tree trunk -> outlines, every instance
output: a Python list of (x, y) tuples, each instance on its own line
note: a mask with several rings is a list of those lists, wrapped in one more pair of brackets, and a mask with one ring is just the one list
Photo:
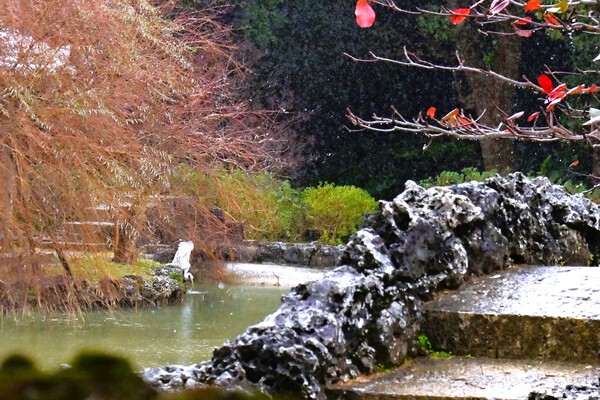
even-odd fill
[(515, 145), (513, 141), (509, 140), (489, 139), (483, 139), (479, 142), (485, 170), (489, 171), (494, 170), (501, 174), (506, 174), (519, 169), (514, 155), (515, 153)]
[(16, 189), (15, 175), (12, 158), (9, 149), (5, 146), (0, 153), (0, 185), (0, 211), (3, 215), (0, 217), (3, 222), (3, 226), (0, 232), (0, 248), (3, 251), (7, 251), (7, 247), (10, 241), (8, 235), (10, 229), (4, 221), (9, 220), (8, 216), (12, 214), (13, 210), (13, 196), (15, 195)]
[[(518, 74), (521, 51), (521, 43), (517, 35), (493, 36), (494, 44), (493, 48), (486, 53), (484, 48), (485, 42), (489, 37), (481, 37), (474, 26), (467, 24), (457, 32), (457, 48), (460, 55), (467, 65), (485, 69), (490, 69), (510, 78), (516, 78)], [(503, 115), (500, 110), (510, 113), (514, 95), (514, 87), (482, 74), (471, 73), (466, 75), (469, 91), (467, 94), (459, 90), (460, 98), (464, 106), (481, 117), (480, 122), (490, 126), (496, 126), (501, 122)], [(490, 170), (494, 169), (501, 173), (506, 173), (517, 169), (517, 163), (515, 157), (515, 143), (510, 140), (484, 139), (479, 142), (485, 169)], [(489, 63), (484, 62), (487, 57)]]
[(122, 212), (118, 213), (124, 219), (115, 221), (115, 232), (113, 240), (113, 248), (114, 256), (113, 261), (117, 263), (126, 264), (135, 264), (138, 258), (137, 241), (139, 234), (136, 228), (136, 214), (133, 204)]
[(599, 144), (595, 144), (592, 149), (593, 153), (593, 162), (591, 175), (593, 176), (591, 184), (596, 185), (600, 184), (600, 142)]

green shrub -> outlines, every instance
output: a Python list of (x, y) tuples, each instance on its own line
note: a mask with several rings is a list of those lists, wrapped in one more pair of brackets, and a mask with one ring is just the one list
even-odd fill
[(331, 184), (321, 184), (320, 186), (304, 189), (304, 199), (309, 226), (319, 232), (321, 240), (325, 243), (338, 244), (356, 230), (366, 212), (375, 211), (377, 203), (365, 190), (351, 186), (335, 186)]
[(303, 230), (303, 210), (301, 192), (291, 187), (288, 181), (278, 179), (271, 174), (265, 173), (251, 174), (239, 171), (221, 173), (217, 178), (217, 194), (216, 205), (225, 211), (228, 216), (239, 222), (243, 222), (245, 227), (245, 234), (248, 239), (273, 240), (298, 240)]
[(216, 198), (216, 190), (215, 179), (210, 177), (209, 175), (193, 169), (193, 168), (186, 164), (179, 164), (174, 170), (170, 183), (172, 192), (181, 195), (197, 196), (214, 201)]
[(468, 167), (463, 169), (459, 172), (449, 171), (444, 171), (437, 176), (428, 178), (419, 182), (420, 185), (426, 188), (437, 186), (446, 186), (468, 182), (473, 181), (481, 182), (488, 178), (497, 174), (496, 170), (480, 172), (477, 168)]
[(332, 244), (340, 243), (357, 228), (364, 213), (376, 209), (377, 203), (365, 190), (350, 186), (337, 186), (326, 184), (301, 190), (293, 188), (289, 181), (280, 179), (272, 174), (264, 172), (251, 174), (240, 170), (224, 171), (209, 177), (185, 167), (179, 167), (175, 173), (172, 182), (174, 192), (196, 196), (200, 201), (223, 210), (227, 218), (244, 224), (244, 232), (247, 239), (273, 241), (283, 240), (290, 241), (303, 240), (306, 232), (312, 230), (318, 232), (322, 242)]

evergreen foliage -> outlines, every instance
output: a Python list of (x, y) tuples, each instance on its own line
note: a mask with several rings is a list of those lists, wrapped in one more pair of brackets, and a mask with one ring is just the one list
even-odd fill
[(352, 186), (337, 186), (330, 184), (322, 184), (317, 187), (307, 188), (304, 192), (304, 199), (307, 209), (307, 216), (311, 227), (319, 232), (322, 241), (329, 244), (340, 244), (347, 240), (348, 236), (356, 231), (365, 213), (375, 211), (377, 203), (365, 190)]
[(331, 244), (339, 244), (357, 229), (363, 215), (375, 209), (377, 203), (365, 190), (352, 186), (339, 186), (327, 184), (301, 189), (292, 187), (290, 181), (281, 179), (272, 174), (264, 172), (251, 174), (238, 170), (221, 172), (209, 177), (183, 168), (174, 180), (194, 194), (199, 202), (208, 206), (217, 206), (224, 212), (228, 220), (243, 223), (246, 239), (269, 241), (302, 241), (317, 231), (320, 242)]

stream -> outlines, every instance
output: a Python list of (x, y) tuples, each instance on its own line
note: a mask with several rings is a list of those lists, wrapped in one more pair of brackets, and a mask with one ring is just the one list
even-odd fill
[(37, 316), (19, 316), (0, 319), (0, 362), (12, 353), (18, 353), (31, 357), (39, 367), (45, 370), (52, 370), (70, 362), (77, 353), (84, 349), (99, 350), (127, 357), (136, 369), (172, 364), (192, 364), (209, 359), (213, 349), (241, 333), (249, 326), (258, 322), (279, 307), (281, 295), (290, 291), (290, 287), (252, 286), (196, 285), (181, 305), (141, 310), (123, 310), (108, 312), (90, 312), (72, 316), (47, 317)]

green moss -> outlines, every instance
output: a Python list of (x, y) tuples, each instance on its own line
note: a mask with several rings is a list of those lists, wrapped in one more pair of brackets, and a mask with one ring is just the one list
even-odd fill
[(383, 364), (378, 364), (377, 367), (377, 371), (380, 372), (385, 373), (389, 373), (393, 371), (394, 369), (394, 368), (387, 366)]
[(421, 352), (422, 352), (426, 355), (436, 358), (448, 358), (453, 357), (452, 353), (443, 351), (434, 350), (430, 341), (428, 337), (424, 334), (420, 334), (417, 338), (417, 346)]
[(169, 274), (169, 277), (174, 280), (181, 284), (183, 284), (183, 278), (181, 274), (182, 273), (173, 272)]

